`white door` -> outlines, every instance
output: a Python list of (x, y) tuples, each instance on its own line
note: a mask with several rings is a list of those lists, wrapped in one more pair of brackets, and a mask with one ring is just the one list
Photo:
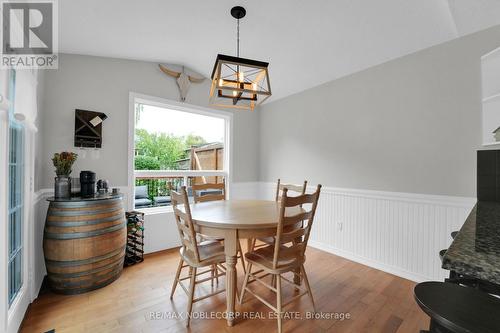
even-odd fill
[(9, 96), (8, 98), (11, 102), (8, 114), (7, 163), (7, 283), (7, 332), (16, 332), (21, 322), (30, 300), (27, 269), (26, 242), (27, 235), (26, 224), (25, 196), (26, 192), (25, 176), (25, 155), (26, 157), (25, 130), (23, 124), (14, 119), (16, 84), (16, 72), (12, 69), (9, 74)]

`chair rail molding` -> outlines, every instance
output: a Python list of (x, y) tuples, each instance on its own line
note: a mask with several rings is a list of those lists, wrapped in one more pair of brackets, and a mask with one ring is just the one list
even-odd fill
[[(451, 243), (450, 232), (460, 229), (475, 203), (477, 198), (418, 194), (328, 187), (323, 187), (309, 244), (311, 246), (404, 278), (418, 282), (429, 280), (443, 280), (449, 272), (442, 269), (438, 254), (440, 250), (448, 247)], [(271, 199), (275, 195), (276, 184), (268, 182), (261, 182), (260, 197)], [(312, 186), (307, 192), (314, 191)]]

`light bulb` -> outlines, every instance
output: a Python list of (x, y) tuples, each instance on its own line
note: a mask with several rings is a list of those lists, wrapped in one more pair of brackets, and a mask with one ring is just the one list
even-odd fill
[(238, 81), (240, 82), (244, 82), (244, 72), (238, 72)]
[(238, 93), (237, 91), (233, 91), (233, 96), (235, 96), (236, 97)]
[(224, 82), (224, 80), (223, 79), (219, 79), (219, 86), (223, 86)]

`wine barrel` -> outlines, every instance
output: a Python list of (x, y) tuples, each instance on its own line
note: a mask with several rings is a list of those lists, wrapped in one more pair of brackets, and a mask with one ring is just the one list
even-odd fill
[(50, 199), (44, 231), (44, 237), (43, 246), (49, 286), (54, 292), (66, 294), (75, 294), (82, 293), (103, 287), (116, 280), (122, 273), (126, 244), (126, 225), (122, 197), (108, 196), (104, 198), (80, 199)]

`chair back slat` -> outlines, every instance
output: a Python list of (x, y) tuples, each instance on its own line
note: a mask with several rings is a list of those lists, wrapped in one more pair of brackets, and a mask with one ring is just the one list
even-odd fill
[(183, 238), (181, 242), (183, 247), (185, 247), (185, 249), (189, 251), (194, 253), (195, 250), (196, 252), (196, 250), (193, 246), (191, 242), (187, 239)]
[(181, 228), (184, 234), (188, 234), (190, 233), (190, 229), (186, 226), (183, 224), (179, 224), (178, 227)]
[[(225, 180), (221, 183), (215, 183), (197, 184), (193, 184), (192, 187), (194, 201), (195, 203), (211, 201), (226, 200), (226, 193)], [(219, 191), (221, 192), (216, 194), (212, 193), (208, 193), (204, 195), (200, 195), (200, 191), (206, 191), (211, 190)]]
[(286, 203), (286, 207), (292, 207), (301, 205), (305, 204), (309, 204), (313, 203), (316, 199), (315, 195), (313, 194), (306, 194), (296, 197), (291, 197), (289, 196), (287, 201)]
[(177, 214), (179, 216), (181, 220), (186, 220), (188, 219), (187, 214), (179, 209), (180, 208), (174, 207), (173, 210), (174, 210), (174, 214)]
[[(179, 233), (180, 238), (184, 251), (188, 251), (192, 253), (195, 260), (199, 263), (200, 259), (195, 229), (193, 224), (189, 202), (185, 186), (182, 186), (180, 193), (172, 190), (171, 193), (171, 197), (175, 218)], [(183, 212), (181, 209), (182, 206)]]
[(283, 217), (283, 223), (284, 227), (290, 225), (297, 224), (305, 220), (307, 220), (311, 218), (312, 212), (310, 211), (306, 211), (308, 212), (303, 212), (299, 214), (291, 216), (287, 216)]
[(303, 243), (299, 243), (292, 247), (281, 246), (280, 251), (279, 258), (282, 259), (294, 259), (298, 258), (303, 257), (303, 253), (305, 249), (305, 245)]
[[(304, 257), (319, 198), (321, 190), (321, 185), (318, 185), (316, 191), (311, 194), (303, 194), (296, 197), (289, 197), (287, 188), (283, 188), (283, 194), (281, 200), (279, 220), (277, 230), (277, 234), (275, 239), (273, 263), (273, 268), (277, 269), (279, 260), (285, 258), (295, 258), (300, 259)], [(286, 216), (286, 210), (291, 207), (301, 208), (302, 212), (293, 216)], [(304, 204), (309, 204), (305, 209)]]
[(195, 202), (197, 203), (202, 202), (217, 201), (221, 200), (225, 200), (225, 198), (223, 194), (207, 194), (205, 195), (199, 196), (197, 197)]
[(221, 183), (213, 183), (197, 184), (193, 184), (193, 191), (194, 189), (199, 190), (209, 190), (213, 189), (224, 190), (225, 188), (225, 186), (224, 181)]
[(300, 227), (298, 228), (288, 232), (284, 232), (282, 233), (282, 237), (280, 238), (280, 242), (281, 244), (285, 244), (290, 243), (305, 235), (306, 231), (304, 228)]
[(282, 183), (280, 179), (278, 179), (275, 199), (276, 201), (280, 201), (282, 196), (283, 188), (287, 188), (289, 192), (295, 192), (301, 195), (305, 194), (307, 186), (307, 181), (304, 181), (303, 185), (299, 185)]

